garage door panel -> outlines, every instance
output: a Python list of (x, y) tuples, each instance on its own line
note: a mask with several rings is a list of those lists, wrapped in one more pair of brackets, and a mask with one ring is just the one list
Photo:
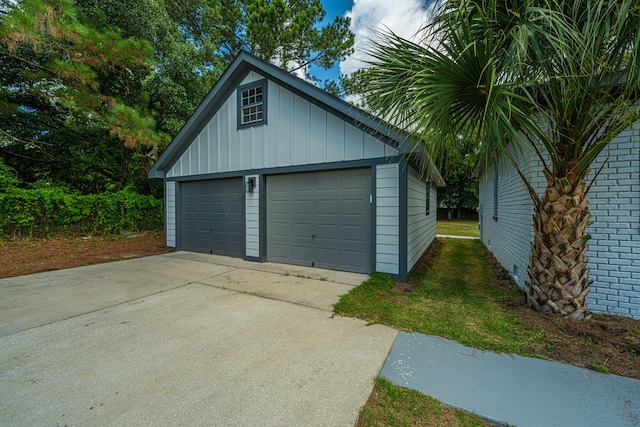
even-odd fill
[(364, 177), (352, 176), (347, 177), (341, 177), (340, 184), (340, 189), (344, 192), (348, 193), (349, 192), (360, 192), (365, 191), (367, 183), (365, 183)]
[(240, 192), (239, 194), (235, 194), (230, 200), (227, 204), (227, 215), (241, 215), (244, 211), (244, 193)]
[(283, 260), (290, 258), (289, 251), (290, 246), (286, 244), (281, 244), (275, 243), (270, 246), (270, 258), (272, 261)]
[(335, 216), (337, 210), (338, 204), (335, 199), (320, 199), (316, 201), (316, 209), (315, 213), (318, 215), (328, 215)]
[(288, 205), (289, 205), (288, 201), (284, 200), (274, 200), (269, 204), (271, 204), (270, 209), (271, 207), (271, 214), (274, 218), (279, 216), (288, 217)]
[[(221, 202), (211, 202), (212, 208), (211, 212), (215, 214), (219, 214), (226, 215), (228, 206), (227, 203), (221, 201)], [(218, 196), (216, 197), (220, 197), (222, 196)]]
[(211, 240), (207, 239), (203, 238), (204, 239), (198, 239), (198, 247), (197, 245), (198, 251), (208, 251), (211, 246), (210, 241)]
[(309, 176), (299, 176), (297, 179), (290, 181), (288, 186), (292, 191), (296, 192), (300, 192), (304, 194), (308, 194), (312, 190), (313, 186), (313, 179)]
[(233, 235), (233, 234), (241, 236), (244, 230), (244, 225), (242, 221), (231, 221), (233, 222), (228, 222), (228, 233)]
[(309, 239), (312, 237), (313, 232), (313, 228), (312, 223), (309, 222), (305, 223), (301, 222), (297, 222), (291, 225), (292, 229), (292, 238)]
[(330, 240), (336, 242), (338, 238), (338, 231), (337, 227), (333, 224), (316, 224), (315, 231), (315, 240)]
[[(320, 190), (330, 188), (335, 188), (336, 183), (341, 179), (332, 173), (326, 174), (318, 173), (315, 178), (315, 189)], [(339, 174), (339, 171), (334, 172)]]
[[(211, 194), (210, 189), (200, 185), (198, 183), (197, 188), (190, 194), (195, 198), (193, 199), (198, 199), (209, 198), (206, 196), (211, 196)], [(196, 183), (193, 184), (196, 185)]]
[(345, 269), (354, 268), (360, 265), (364, 262), (363, 258), (363, 251), (356, 251), (342, 250), (340, 259)]
[(209, 194), (210, 194), (214, 196), (224, 196), (229, 194), (229, 190), (228, 189), (223, 187), (223, 186), (216, 186), (211, 189)]
[[(228, 245), (226, 252), (227, 253), (239, 254), (243, 254), (244, 248), (244, 246), (242, 242), (235, 242), (235, 243)], [(238, 255), (241, 256), (243, 255)]]
[(362, 242), (362, 236), (365, 231), (363, 225), (341, 225), (340, 230), (341, 238), (343, 242), (359, 244)]
[(317, 267), (328, 266), (333, 266), (335, 269), (339, 264), (338, 253), (334, 247), (329, 247), (317, 246), (316, 251), (315, 262)]
[(296, 198), (294, 204), (290, 201), (283, 205), (284, 210), (287, 214), (291, 213), (295, 215), (301, 215), (308, 216), (312, 215), (314, 206), (312, 200), (307, 198)]
[(364, 210), (364, 206), (362, 204), (361, 200), (353, 199), (347, 199), (341, 201), (340, 207), (341, 207), (340, 211), (343, 216), (356, 216), (362, 219), (366, 214)]
[[(226, 222), (222, 221), (213, 221), (212, 226), (212, 232), (218, 234), (218, 239), (222, 235), (227, 232), (228, 228), (228, 226)], [(201, 230), (204, 231), (206, 230)]]
[(212, 242), (212, 249), (214, 252), (218, 252), (222, 253), (228, 251), (229, 247), (228, 243), (223, 240), (219, 240), (214, 238)]
[(274, 237), (279, 238), (289, 238), (290, 234), (290, 230), (289, 223), (273, 222), (270, 225), (271, 233)]
[(182, 249), (200, 252), (242, 257), (244, 250), (244, 220), (243, 216), (244, 204), (244, 190), (241, 178), (185, 182), (181, 185), (182, 201)]
[(309, 262), (312, 257), (310, 248), (306, 245), (291, 245), (292, 252), (290, 256), (296, 261)]
[[(201, 233), (207, 233), (211, 232), (211, 230), (212, 224), (208, 221), (200, 219), (199, 219), (197, 223), (197, 226), (194, 231), (200, 234)], [(203, 236), (197, 236), (200, 238)]]
[[(350, 170), (317, 172), (271, 176), (267, 178), (267, 257), (270, 261), (284, 262), (359, 272), (372, 272), (371, 207), (370, 203), (371, 185), (371, 170), (367, 168)], [(341, 260), (344, 250), (348, 251), (348, 260)], [(290, 225), (289, 234), (284, 233), (285, 223)]]
[(197, 245), (197, 240), (196, 238), (192, 238), (186, 237), (184, 238), (183, 239), (183, 245), (191, 247), (196, 247)]

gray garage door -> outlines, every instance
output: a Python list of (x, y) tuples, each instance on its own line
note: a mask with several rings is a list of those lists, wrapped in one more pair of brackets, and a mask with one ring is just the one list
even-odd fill
[(188, 182), (183, 183), (181, 187), (182, 216), (181, 220), (182, 228), (182, 249), (184, 250), (239, 257), (243, 257), (243, 234), (244, 230), (243, 215), (244, 197), (242, 179), (238, 178)]
[(372, 271), (371, 206), (370, 202), (371, 186), (371, 170), (367, 168), (339, 171), (329, 171), (269, 176), (267, 182), (267, 258), (271, 261), (348, 271), (368, 273)]

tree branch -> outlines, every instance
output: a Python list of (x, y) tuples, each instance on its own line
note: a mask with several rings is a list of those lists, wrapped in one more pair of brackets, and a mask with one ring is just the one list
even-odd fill
[(90, 167), (97, 172), (105, 176), (115, 182), (122, 185), (122, 179), (117, 177), (108, 171), (103, 168), (102, 168), (97, 165), (94, 164)]
[(289, 70), (289, 73), (292, 73), (309, 65), (320, 59), (325, 56), (326, 56), (326, 50), (321, 52), (314, 58), (293, 69)]
[(0, 55), (3, 55), (30, 66), (31, 67), (37, 68), (47, 72), (55, 76), (56, 74), (54, 71), (48, 68), (28, 60), (15, 55), (3, 50), (0, 50)]
[(16, 137), (8, 133), (0, 127), (0, 134), (16, 142), (32, 146), (51, 146), (51, 144), (46, 142), (41, 141), (37, 141), (29, 139), (24, 139)]
[(8, 154), (8, 155), (17, 157), (21, 158), (35, 162), (51, 164), (56, 163), (56, 161), (54, 160), (47, 160), (40, 158), (36, 158), (17, 153), (4, 149), (0, 148), (0, 152), (1, 151)]

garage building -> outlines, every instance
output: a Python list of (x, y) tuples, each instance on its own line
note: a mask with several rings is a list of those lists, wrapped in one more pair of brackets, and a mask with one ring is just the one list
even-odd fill
[(437, 210), (436, 187), (445, 185), (435, 166), (422, 174), (418, 165), (431, 164), (424, 153), (410, 153), (404, 147), (414, 146), (406, 136), (378, 119), (316, 87), (244, 51), (232, 63), (150, 171), (149, 178), (163, 178), (165, 194), (165, 245), (174, 249), (238, 257), (259, 262), (269, 261), (364, 273), (385, 272), (403, 280), (435, 239)]

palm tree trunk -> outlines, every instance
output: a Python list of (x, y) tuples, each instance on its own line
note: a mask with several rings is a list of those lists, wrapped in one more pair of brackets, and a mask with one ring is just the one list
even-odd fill
[(561, 178), (547, 176), (547, 188), (539, 205), (534, 208), (534, 238), (528, 272), (531, 281), (528, 285), (527, 298), (528, 304), (537, 310), (578, 319), (588, 318), (586, 299), (590, 286), (585, 258), (588, 246), (586, 242), (589, 238), (586, 231), (591, 215), (588, 209), (588, 197), (584, 194), (585, 184), (584, 179), (567, 177)]

